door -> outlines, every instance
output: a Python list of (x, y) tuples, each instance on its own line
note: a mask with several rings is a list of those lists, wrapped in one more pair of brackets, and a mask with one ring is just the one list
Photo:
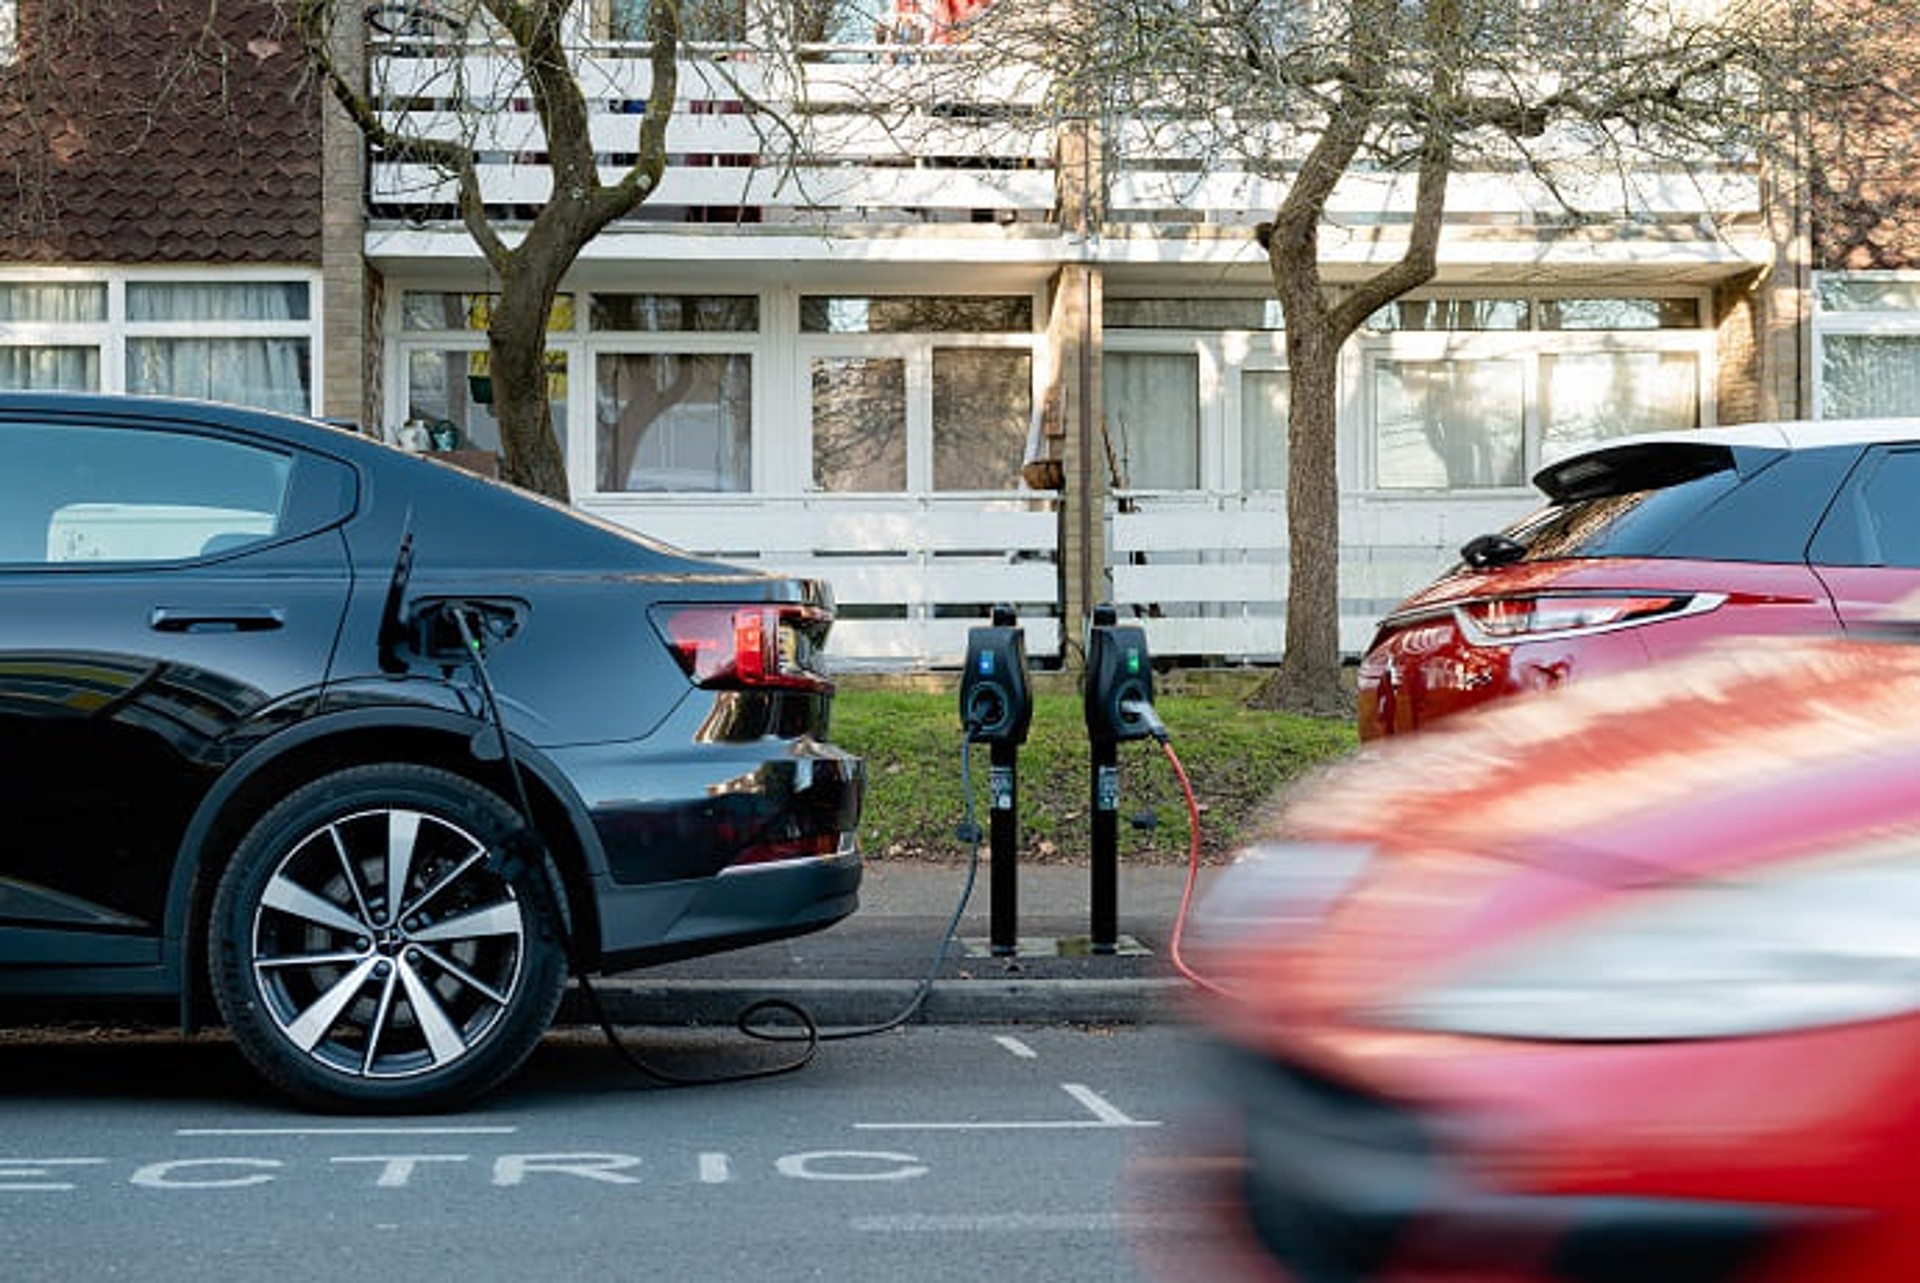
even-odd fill
[(220, 770), (270, 727), (292, 718), (323, 683), (349, 591), (348, 563), (338, 524), (352, 508), (354, 475), (342, 463), (263, 438), (198, 430), (189, 424), (48, 416), (0, 423), (0, 739), (0, 965), (130, 964), (156, 960), (165, 893), (184, 826)]

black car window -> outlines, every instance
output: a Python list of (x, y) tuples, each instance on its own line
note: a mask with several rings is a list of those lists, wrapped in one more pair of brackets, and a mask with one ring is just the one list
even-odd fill
[(292, 454), (206, 434), (90, 424), (0, 423), (0, 457), (7, 461), (0, 478), (0, 563), (31, 564), (174, 561), (210, 555), (281, 535), (294, 463)]
[(1530, 561), (1617, 556), (1654, 556), (1679, 526), (1737, 487), (1739, 477), (1730, 470), (1711, 473), (1670, 486), (1611, 494), (1552, 505), (1513, 525), (1505, 533), (1525, 549), (1522, 560)]
[(1524, 547), (1524, 560), (1607, 557), (1651, 557), (1778, 563), (1805, 561), (1815, 528), (1828, 509), (1836, 490), (1861, 453), (1857, 446), (1782, 451), (1757, 451), (1729, 457), (1729, 466), (1658, 485), (1553, 504), (1511, 526), (1505, 533)]
[(1837, 499), (1814, 544), (1811, 557), (1817, 564), (1920, 568), (1920, 449), (1896, 448), (1871, 453)]

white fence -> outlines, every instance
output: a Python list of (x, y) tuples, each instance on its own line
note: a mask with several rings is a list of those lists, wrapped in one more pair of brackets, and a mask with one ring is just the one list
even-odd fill
[[(1060, 619), (1058, 500), (1046, 497), (913, 497), (805, 495), (729, 498), (666, 496), (599, 497), (580, 505), (596, 514), (685, 549), (747, 566), (817, 577), (832, 586), (840, 615), (828, 650), (842, 668), (951, 667), (964, 657), (967, 633), (999, 602), (1017, 610), (1029, 654), (1037, 661), (1057, 659), (1065, 636), (1078, 637), (1084, 621)], [(1112, 599), (1125, 618), (1142, 624), (1156, 657), (1228, 662), (1277, 660), (1283, 649), (1287, 580), (1287, 534), (1282, 496), (1266, 493), (1130, 492), (1110, 502), (1107, 520)], [(1342, 650), (1358, 654), (1383, 613), (1456, 560), (1459, 545), (1520, 515), (1529, 501), (1393, 497), (1343, 495), (1340, 594)]]
[(601, 497), (580, 503), (588, 511), (693, 552), (719, 556), (736, 564), (816, 577), (831, 585), (840, 615), (827, 648), (838, 666), (888, 668), (957, 665), (965, 655), (967, 630), (984, 622), (993, 604), (1011, 603), (1019, 614), (1029, 653), (1039, 659), (1059, 655), (1058, 501), (1047, 497), (883, 497), (803, 495), (743, 497), (737, 500), (665, 496)]
[[(1127, 492), (1110, 503), (1108, 548), (1114, 602), (1126, 616), (1143, 625), (1155, 656), (1258, 661), (1277, 660), (1283, 651), (1288, 582), (1288, 536), (1283, 497), (1277, 493), (1193, 492)], [(1339, 595), (1341, 649), (1350, 654), (1363, 651), (1378, 620), (1410, 592), (1428, 583), (1457, 559), (1457, 548), (1475, 535), (1497, 529), (1530, 508), (1535, 500), (1392, 497), (1342, 495)]]

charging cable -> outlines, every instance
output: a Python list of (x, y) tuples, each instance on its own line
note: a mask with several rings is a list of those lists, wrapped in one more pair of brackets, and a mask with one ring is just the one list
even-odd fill
[(1169, 732), (1150, 700), (1127, 700), (1120, 704), (1122, 715), (1139, 722), (1158, 743), (1181, 788), (1188, 815), (1190, 837), (1187, 872), (1180, 903), (1170, 935), (1169, 954), (1173, 966), (1180, 975), (1201, 989), (1217, 995), (1225, 993), (1221, 987), (1198, 973), (1186, 962), (1183, 951), (1185, 928), (1190, 917), (1202, 859), (1202, 827), (1196, 796), (1189, 776), (1172, 744)]
[[(777, 1064), (728, 1074), (694, 1077), (675, 1075), (643, 1060), (617, 1032), (586, 969), (570, 927), (564, 887), (533, 822), (533, 812), (519, 763), (514, 755), (488, 669), (484, 646), (469, 616), (480, 612), (456, 602), (444, 606), (461, 636), (479, 685), (486, 722), (497, 738), (522, 827), (516, 841), (535, 856), (540, 886), (552, 902), (547, 908), (577, 984), (603, 1036), (629, 1066), (654, 1082), (669, 1086), (717, 1085), (772, 1077), (794, 1072), (811, 1062), (821, 1043), (878, 1035), (905, 1025), (922, 1008), (944, 964), (977, 880), (982, 832), (974, 817), (969, 740), (962, 741), (962, 765), (965, 817), (957, 835), (971, 846), (965, 882), (931, 962), (908, 1002), (895, 1015), (877, 1024), (824, 1031), (802, 1005), (784, 998), (765, 998), (750, 1004), (735, 1017), (735, 1028), (744, 1036), (763, 1042), (804, 1044), (798, 1056)], [(763, 1021), (778, 1012), (795, 1022), (790, 1029), (768, 1025)]]
[[(931, 961), (907, 1003), (894, 1016), (875, 1024), (821, 1031), (808, 1019), (809, 1031), (805, 1036), (810, 1043), (841, 1041), (878, 1035), (902, 1027), (921, 1010), (942, 970), (977, 881), (980, 849), (984, 834), (976, 820), (971, 775), (971, 738), (963, 738), (961, 751), (964, 818), (955, 835), (969, 847), (969, 857), (962, 891), (945, 925)], [(769, 999), (746, 1009), (736, 1023), (743, 1034), (766, 1041), (786, 1042), (799, 1040), (803, 1035), (751, 1026), (749, 1015), (768, 1003), (793, 1008), (785, 999)]]

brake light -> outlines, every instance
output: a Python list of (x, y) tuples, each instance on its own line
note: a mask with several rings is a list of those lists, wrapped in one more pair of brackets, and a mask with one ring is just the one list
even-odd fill
[(679, 605), (654, 608), (651, 618), (682, 669), (698, 687), (720, 689), (788, 689), (821, 692), (832, 691), (832, 682), (813, 667), (814, 654), (832, 621), (829, 611), (797, 605)]
[(1456, 613), (1464, 633), (1480, 645), (1609, 631), (1713, 610), (1726, 600), (1723, 594), (1653, 593), (1626, 595), (1577, 595), (1501, 598), (1462, 604)]

